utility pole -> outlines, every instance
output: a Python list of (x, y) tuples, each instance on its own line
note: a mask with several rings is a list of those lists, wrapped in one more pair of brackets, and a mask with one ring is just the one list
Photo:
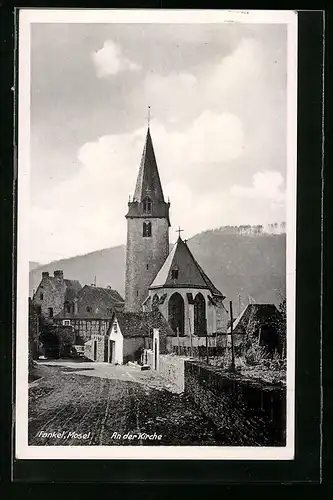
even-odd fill
[(230, 321), (231, 345), (231, 371), (235, 371), (235, 366), (234, 347), (233, 328), (233, 314), (232, 301), (230, 301)]
[(189, 324), (190, 340), (190, 354), (192, 358), (193, 356), (193, 342), (192, 335), (191, 324), (191, 320), (189, 316), (188, 320), (189, 318)]
[(205, 331), (206, 337), (206, 360), (208, 366), (209, 363), (209, 352), (208, 339), (208, 335), (207, 330)]

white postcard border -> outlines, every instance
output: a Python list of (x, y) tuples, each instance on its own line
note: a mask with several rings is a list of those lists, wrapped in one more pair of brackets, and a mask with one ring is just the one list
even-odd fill
[[(296, 256), (296, 198), (297, 116), (297, 13), (292, 11), (282, 11), (152, 10), (35, 9), (21, 9), (19, 15), (19, 47), (18, 154), (17, 268), (16, 369), (15, 425), (15, 458), (20, 459), (133, 459), (254, 460), (290, 460), (294, 459), (295, 395), (295, 278)], [(30, 189), (29, 185), (30, 159), (30, 23), (109, 23), (253, 23), (288, 24), (288, 61), (287, 146), (287, 263), (286, 276), (287, 318), (287, 439), (286, 447), (232, 447), (210, 446), (138, 446), (28, 446), (28, 306), (29, 284), (29, 203)]]

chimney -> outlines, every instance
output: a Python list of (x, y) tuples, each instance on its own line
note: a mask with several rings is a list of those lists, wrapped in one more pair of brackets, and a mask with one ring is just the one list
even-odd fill
[(48, 278), (49, 276), (49, 272), (45, 271), (43, 272), (42, 273), (42, 278)]
[(54, 273), (54, 278), (56, 278), (60, 280), (63, 280), (63, 271), (61, 270), (55, 270)]

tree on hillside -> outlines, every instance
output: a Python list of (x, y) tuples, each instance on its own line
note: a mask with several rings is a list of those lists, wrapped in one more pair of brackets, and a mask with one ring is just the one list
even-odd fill
[(279, 315), (277, 319), (277, 329), (280, 341), (280, 349), (281, 355), (284, 359), (286, 356), (286, 343), (287, 327), (286, 306), (286, 298), (284, 297), (280, 303), (278, 309), (280, 314)]

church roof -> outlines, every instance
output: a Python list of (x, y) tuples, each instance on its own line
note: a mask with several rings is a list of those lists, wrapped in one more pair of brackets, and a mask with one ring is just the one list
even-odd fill
[(141, 202), (147, 195), (154, 201), (164, 202), (164, 197), (156, 160), (149, 127), (148, 129), (145, 144), (140, 164), (140, 167), (135, 189), (133, 200)]
[[(150, 287), (150, 289), (161, 288), (184, 288), (186, 287), (207, 289), (211, 291), (212, 295), (224, 298), (223, 294), (217, 289), (198, 263), (193, 256), (186, 243), (179, 237), (177, 241)], [(172, 275), (172, 270), (178, 270), (178, 277), (174, 279)]]

